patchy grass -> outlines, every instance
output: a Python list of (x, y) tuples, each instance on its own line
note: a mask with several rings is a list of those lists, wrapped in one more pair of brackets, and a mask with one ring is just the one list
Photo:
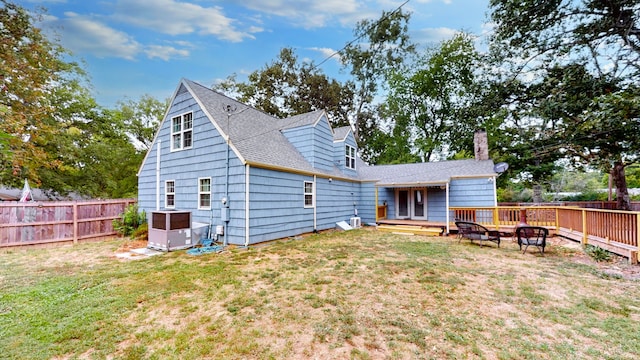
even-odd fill
[(382, 359), (634, 359), (640, 351), (640, 301), (637, 280), (608, 275), (593, 264), (573, 261), (584, 253), (553, 244), (544, 256), (534, 253), (521, 254), (516, 245), (506, 240), (500, 248), (455, 241), (451, 238), (409, 237), (365, 229), (343, 233), (330, 232), (253, 248), (192, 257), (181, 251), (135, 261), (122, 261), (113, 256), (123, 245), (123, 240), (57, 248), (21, 250), (0, 253), (0, 357), (11, 359), (202, 359), (304, 359), (309, 358)]

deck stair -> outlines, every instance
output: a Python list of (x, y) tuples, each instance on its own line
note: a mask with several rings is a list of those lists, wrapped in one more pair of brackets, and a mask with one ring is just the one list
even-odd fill
[(443, 229), (439, 227), (433, 227), (413, 225), (397, 225), (383, 224), (378, 226), (377, 228), (379, 231), (388, 232), (401, 234), (412, 235), (441, 236), (443, 232)]

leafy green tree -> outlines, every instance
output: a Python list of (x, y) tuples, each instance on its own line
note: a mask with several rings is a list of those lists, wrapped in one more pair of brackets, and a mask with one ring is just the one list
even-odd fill
[[(353, 77), (354, 95), (351, 123), (354, 130), (354, 134), (362, 150), (367, 152), (368, 138), (379, 140), (380, 119), (376, 116), (378, 112), (375, 98), (379, 91), (386, 83), (386, 76), (399, 67), (412, 57), (415, 52), (415, 45), (410, 40), (408, 32), (408, 23), (410, 19), (410, 14), (399, 9), (390, 12), (384, 11), (379, 19), (373, 20), (361, 20), (353, 31), (355, 40), (347, 44), (341, 52), (341, 61)], [(374, 149), (371, 153), (377, 153)]]
[(143, 155), (130, 142), (127, 133), (133, 126), (126, 127), (122, 117), (99, 106), (84, 86), (84, 73), (75, 63), (64, 61), (65, 49), (49, 41), (35, 25), (33, 16), (23, 8), (6, 0), (2, 0), (0, 11), (0, 100), (0, 132), (6, 140), (0, 144), (0, 184), (20, 187), (25, 177), (30, 183), (43, 189), (65, 194), (72, 191), (91, 197), (119, 197), (135, 195), (137, 183), (135, 175)]
[(530, 129), (536, 129), (540, 142), (531, 147), (543, 153), (556, 152), (562, 157), (600, 168), (611, 173), (616, 184), (618, 205), (621, 210), (630, 208), (624, 169), (638, 159), (640, 145), (635, 139), (639, 129), (638, 118), (637, 83), (640, 78), (640, 28), (640, 0), (605, 1), (601, 0), (524, 2), (491, 0), (492, 20), (497, 24), (491, 45), (494, 51), (510, 61), (516, 77), (529, 77), (527, 94), (534, 101), (519, 109), (521, 118), (533, 119), (537, 123)]
[(344, 126), (349, 124), (349, 114), (352, 108), (353, 92), (352, 84), (348, 83), (343, 84), (334, 79), (330, 79), (324, 74), (312, 63), (301, 63), (292, 48), (282, 48), (276, 60), (264, 67), (250, 74), (246, 83), (238, 82), (234, 74), (221, 83), (214, 86), (214, 89), (221, 91), (232, 96), (237, 96), (238, 100), (249, 104), (274, 116), (281, 118), (317, 110), (326, 110), (330, 119), (335, 126)]
[(49, 41), (34, 24), (34, 16), (22, 7), (7, 0), (0, 0), (2, 6), (0, 10), (0, 112), (2, 116), (0, 123), (0, 133), (5, 134), (4, 151), (0, 152), (0, 184), (19, 186), (25, 177), (36, 185), (41, 184), (40, 169), (46, 169), (52, 171), (62, 168), (63, 164), (56, 155), (46, 151), (46, 146), (57, 138), (61, 129), (56, 118), (51, 115), (55, 113), (57, 95), (69, 86), (73, 87), (82, 72), (76, 64), (63, 60), (65, 49)]
[(161, 101), (147, 94), (140, 97), (137, 101), (131, 100), (127, 100), (118, 102), (117, 107), (113, 114), (117, 121), (122, 123), (126, 132), (136, 145), (145, 151), (149, 149), (160, 124), (169, 105), (169, 100)]
[(449, 156), (453, 143), (462, 150), (463, 146), (459, 145), (463, 138), (472, 137), (475, 128), (480, 125), (475, 123), (476, 119), (464, 117), (468, 108), (474, 103), (478, 87), (475, 70), (478, 66), (479, 56), (474, 47), (472, 35), (461, 33), (448, 40), (444, 41), (437, 47), (428, 51), (412, 68), (393, 73), (390, 77), (388, 96), (384, 106), (384, 113), (395, 127), (391, 133), (394, 139), (409, 142), (404, 148), (410, 150), (419, 160), (428, 161)]
[(591, 59), (595, 53), (599, 59), (593, 65), (603, 71), (610, 65), (609, 60), (621, 61), (624, 65), (619, 71), (628, 66), (637, 72), (640, 68), (640, 0), (547, 0), (537, 1), (491, 0), (489, 4), (491, 9), (491, 18), (495, 24), (493, 43), (516, 58), (527, 59), (534, 57), (541, 63), (548, 62), (554, 63), (567, 56)]

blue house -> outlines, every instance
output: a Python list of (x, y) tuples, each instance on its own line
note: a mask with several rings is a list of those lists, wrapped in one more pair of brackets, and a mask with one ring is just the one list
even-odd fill
[(222, 227), (226, 243), (246, 246), (270, 240), (333, 228), (340, 222), (358, 216), (362, 223), (375, 223), (377, 206), (387, 205), (389, 219), (423, 220), (448, 224), (451, 220), (449, 206), (496, 206), (496, 198), (494, 165), (491, 160), (466, 160), (397, 165), (369, 166), (359, 159), (357, 145), (350, 127), (333, 129), (324, 111), (316, 111), (284, 119), (279, 119), (223, 95), (192, 81), (182, 79), (171, 99), (170, 106), (138, 173), (138, 205), (148, 213), (173, 209), (191, 212), (193, 221), (211, 223), (214, 228)]

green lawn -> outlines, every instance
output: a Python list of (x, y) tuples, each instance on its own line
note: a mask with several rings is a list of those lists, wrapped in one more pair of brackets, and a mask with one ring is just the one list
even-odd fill
[(224, 253), (190, 256), (181, 251), (129, 262), (113, 256), (124, 240), (44, 249), (16, 250), (0, 253), (0, 359), (15, 359), (337, 359), (636, 359), (640, 351), (640, 281), (606, 274), (596, 266), (575, 261), (585, 255), (580, 251), (552, 244), (544, 258), (531, 249), (524, 256), (512, 242), (506, 240), (499, 249), (494, 244), (483, 247), (454, 239), (395, 235), (364, 229), (344, 233), (330, 232), (243, 250), (233, 249)]

